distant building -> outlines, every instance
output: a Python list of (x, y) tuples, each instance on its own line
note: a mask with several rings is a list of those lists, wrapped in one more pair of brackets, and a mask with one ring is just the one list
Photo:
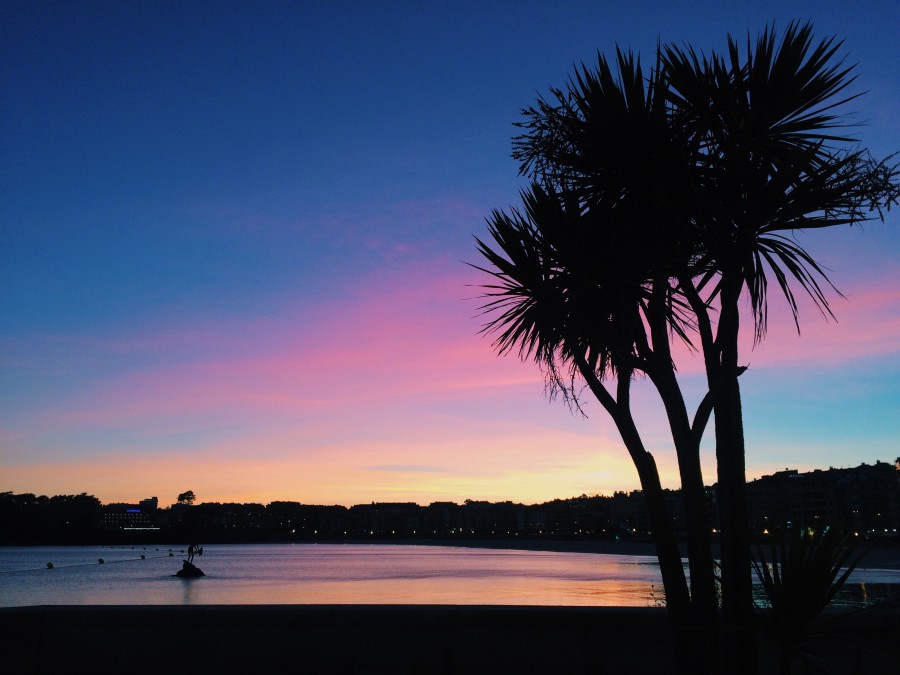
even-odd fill
[(349, 515), (353, 522), (356, 533), (381, 536), (412, 535), (423, 532), (424, 522), (422, 507), (414, 503), (374, 503), (368, 504), (363, 504), (350, 507)]
[(108, 504), (102, 507), (102, 526), (106, 529), (156, 529), (156, 518), (158, 503), (157, 497), (152, 497), (141, 501), (137, 504), (115, 503)]
[(844, 523), (869, 536), (896, 536), (900, 528), (900, 457), (894, 465), (878, 461), (873, 465), (863, 464), (853, 468), (832, 468), (803, 473), (792, 470), (779, 471), (750, 482), (747, 489), (750, 528), (754, 533), (761, 533), (791, 526), (815, 528), (836, 523)]
[[(298, 540), (352, 537), (466, 537), (647, 538), (651, 531), (644, 492), (637, 490), (608, 496), (586, 495), (531, 505), (465, 499), (465, 503), (435, 502), (423, 507), (415, 503), (373, 503), (350, 506), (305, 505), (298, 502), (273, 502), (269, 505), (225, 503), (175, 504), (160, 511), (156, 496), (132, 504), (109, 504), (102, 507), (102, 525), (108, 529), (188, 527), (216, 536), (264, 538), (273, 535)], [(747, 483), (748, 523), (753, 535), (760, 537), (793, 527), (818, 528), (842, 522), (869, 538), (900, 538), (900, 457), (892, 464), (879, 461), (850, 468), (832, 468), (801, 473), (789, 468)], [(685, 514), (680, 490), (663, 490), (663, 497), (677, 535), (685, 534)], [(706, 509), (713, 535), (718, 531), (718, 487), (705, 487)], [(11, 496), (0, 503), (9, 513), (18, 513), (20, 503)], [(47, 501), (46, 510), (56, 501), (83, 499), (79, 497), (38, 498), (26, 495), (33, 502)], [(94, 513), (100, 513), (99, 500), (95, 500)], [(72, 522), (70, 511), (63, 521)], [(12, 520), (25, 522), (18, 515)]]
[(139, 501), (138, 507), (143, 511), (153, 514), (158, 510), (158, 498), (154, 496), (150, 498)]

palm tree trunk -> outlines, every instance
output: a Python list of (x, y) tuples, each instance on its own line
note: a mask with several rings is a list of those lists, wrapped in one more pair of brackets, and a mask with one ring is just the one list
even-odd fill
[(697, 627), (671, 514), (666, 504), (655, 460), (645, 448), (630, 411), (629, 388), (631, 373), (626, 371), (618, 372), (618, 398), (614, 399), (584, 360), (577, 360), (578, 367), (589, 387), (613, 420), (638, 472), (643, 492), (666, 595), (666, 608), (675, 638), (676, 658), (680, 672), (684, 675), (705, 675), (712, 672), (709, 666), (709, 647), (706, 634)]
[(621, 424), (617, 421), (619, 430), (635, 464), (641, 483), (665, 589), (667, 609), (681, 620), (688, 615), (691, 603), (679, 549), (673, 526), (673, 519), (665, 502), (657, 467), (653, 456), (645, 450), (632, 421), (626, 418)]
[(750, 545), (746, 491), (745, 452), (740, 391), (738, 380), (738, 293), (727, 286), (723, 277), (723, 298), (717, 341), (721, 350), (720, 372), (715, 376), (723, 378), (714, 406), (721, 546), (722, 592), (725, 667), (728, 674), (755, 675), (758, 669), (754, 626)]
[(681, 452), (678, 453), (682, 484), (682, 497), (685, 509), (687, 547), (690, 567), (690, 582), (694, 619), (698, 627), (706, 632), (711, 639), (716, 621), (717, 603), (709, 519), (707, 514), (705, 489), (703, 485), (698, 451), (695, 456), (692, 452), (683, 457)]
[(685, 528), (690, 574), (691, 614), (690, 621), (692, 629), (705, 638), (708, 647), (716, 643), (717, 603), (710, 526), (706, 505), (706, 498), (699, 453), (699, 439), (692, 433), (683, 398), (675, 380), (674, 371), (653, 379), (666, 408), (676, 450), (682, 487), (681, 495), (685, 510)]
[(680, 552), (674, 531), (672, 515), (666, 505), (656, 465), (652, 455), (644, 450), (638, 438), (636, 447), (633, 443), (633, 436), (626, 431), (622, 435), (631, 454), (640, 478), (666, 595), (666, 607), (675, 637), (676, 657), (680, 673), (684, 675), (702, 675), (710, 673), (708, 633), (698, 624), (685, 577)]
[(666, 307), (666, 294), (669, 288), (668, 279), (658, 279), (654, 285), (654, 295), (647, 314), (654, 348), (645, 350), (649, 366), (646, 371), (653, 382), (664, 405), (676, 451), (682, 488), (681, 495), (685, 511), (685, 529), (689, 560), (692, 619), (695, 629), (706, 635), (710, 642), (714, 642), (714, 629), (717, 619), (717, 602), (709, 520), (706, 505), (706, 497), (700, 460), (700, 441), (708, 416), (698, 423), (698, 429), (692, 428), (684, 397), (678, 382), (672, 357)]
[(674, 371), (669, 371), (658, 377), (653, 375), (658, 391), (666, 409), (678, 460), (682, 488), (681, 493), (685, 509), (685, 526), (690, 567), (691, 598), (699, 621), (710, 626), (714, 623), (717, 605), (709, 520), (706, 507), (706, 499), (699, 453), (699, 441), (692, 432), (683, 399), (675, 379)]

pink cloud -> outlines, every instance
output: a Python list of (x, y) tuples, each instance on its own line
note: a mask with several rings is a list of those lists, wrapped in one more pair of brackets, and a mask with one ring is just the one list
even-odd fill
[[(800, 335), (787, 303), (777, 290), (769, 288), (768, 329), (765, 339), (754, 347), (753, 324), (747, 301), (742, 302), (740, 362), (756, 369), (789, 367), (830, 367), (862, 359), (893, 354), (900, 351), (900, 272), (875, 285), (870, 281), (844, 288), (844, 299), (832, 292), (828, 300), (837, 319), (824, 318), (811, 302), (798, 292)], [(687, 376), (700, 376), (704, 372), (702, 357), (677, 341), (672, 349), (681, 374)]]
[[(323, 301), (284, 309), (276, 315), (239, 322), (198, 321), (174, 330), (68, 340), (74, 360), (93, 361), (113, 352), (133, 355), (135, 365), (126, 365), (114, 375), (100, 377), (76, 390), (70, 398), (40, 413), (35, 423), (45, 428), (102, 427), (117, 429), (139, 427), (191, 426), (191, 417), (219, 414), (250, 425), (313, 416), (332, 416), (335, 410), (425, 403), (496, 398), (525, 387), (534, 391), (539, 399), (540, 375), (533, 366), (495, 357), (487, 341), (477, 335), (474, 303), (463, 300), (469, 290), (453, 275), (438, 276), (421, 270), (418, 278), (397, 274), (353, 292), (335, 305)], [(178, 354), (176, 360), (167, 363), (166, 354)]]
[(837, 320), (823, 318), (807, 300), (801, 308), (799, 335), (784, 301), (771, 302), (768, 336), (762, 344), (752, 351), (745, 340), (742, 360), (750, 362), (754, 367), (771, 368), (789, 366), (812, 367), (831, 366), (863, 359), (900, 353), (900, 284), (898, 275), (887, 285), (850, 287), (843, 292), (847, 299), (834, 298), (830, 303)]
[[(84, 467), (98, 467), (97, 480), (105, 484), (151, 485), (147, 477), (175, 489), (170, 461), (177, 456), (179, 485), (186, 480), (221, 499), (250, 495), (348, 503), (385, 496), (538, 500), (637, 485), (627, 454), (599, 406), (590, 421), (573, 416), (559, 403), (550, 405), (543, 397), (542, 377), (534, 365), (494, 355), (488, 339), (478, 335), (477, 303), (457, 272), (423, 268), (399, 270), (372, 284), (352, 291), (339, 303), (320, 301), (245, 322), (196, 321), (176, 330), (116, 335), (108, 340), (133, 355), (138, 364), (78, 388), (70, 399), (42, 412), (15, 444), (22, 448), (48, 430), (71, 437), (86, 433), (83, 449), (67, 451), (79, 460), (55, 463), (13, 462), (15, 483), (36, 475), (89, 476)], [(372, 466), (440, 466), (442, 471), (424, 475), (367, 469)], [(80, 351), (107, 353), (104, 340), (75, 341)], [(90, 448), (90, 438), (119, 438), (100, 447)], [(165, 354), (178, 353), (177, 363), (165, 363)], [(139, 473), (143, 482), (133, 483), (130, 475)]]
[[(93, 466), (102, 484), (127, 483), (134, 472), (176, 489), (167, 457), (178, 456), (179, 482), (189, 480), (217, 499), (295, 499), (349, 503), (380, 498), (497, 498), (538, 501), (558, 496), (637, 487), (636, 475), (614, 428), (599, 405), (589, 402), (590, 420), (571, 415), (562, 404), (544, 401), (542, 377), (534, 364), (495, 356), (488, 338), (479, 335), (477, 290), (464, 285), (479, 279), (456, 266), (426, 265), (397, 267), (368, 284), (344, 291), (338, 298), (285, 306), (279, 312), (238, 322), (197, 318), (173, 330), (125, 330), (103, 339), (92, 337), (67, 340), (67, 348), (91, 362), (113, 352), (133, 357), (133, 364), (80, 386), (52, 406), (19, 420), (5, 434), (8, 458), (14, 449), (24, 457), (9, 463), (18, 483), (42, 474), (88, 476)], [(848, 289), (849, 302), (836, 304), (841, 322), (827, 324), (805, 311), (802, 342), (791, 335), (792, 325), (781, 304), (773, 302), (769, 340), (754, 352), (743, 352), (754, 368), (830, 364), (898, 350), (897, 289)], [(634, 403), (647, 446), (656, 454), (666, 486), (679, 484), (669, 434), (654, 393), (642, 382)], [(25, 455), (41, 456), (40, 440), (47, 431), (66, 436), (85, 436), (77, 461), (37, 465)], [(370, 470), (375, 466), (440, 466), (432, 473)], [(682, 371), (690, 388), (701, 380), (699, 358)], [(89, 440), (122, 437), (92, 448)], [(707, 461), (706, 477), (714, 480), (714, 467)]]
[[(71, 492), (73, 483), (110, 501), (131, 499), (137, 494), (159, 494), (164, 502), (189, 486), (205, 501), (270, 501), (276, 499), (301, 499), (308, 503), (358, 503), (378, 499), (426, 501), (448, 499), (459, 502), (467, 498), (508, 499), (530, 502), (549, 500), (561, 495), (574, 495), (636, 486), (636, 477), (628, 459), (613, 440), (592, 435), (565, 433), (524, 425), (520, 431), (497, 439), (466, 437), (430, 439), (427, 446), (417, 439), (362, 439), (304, 449), (300, 429), (271, 430), (249, 438), (233, 438), (178, 454), (177, 459), (123, 452), (71, 461), (40, 463), (9, 467), (6, 484), (14, 490), (25, 490), (38, 483), (47, 492)], [(397, 469), (427, 460), (439, 467), (439, 471), (413, 472)], [(177, 471), (173, 471), (171, 461), (177, 461)]]

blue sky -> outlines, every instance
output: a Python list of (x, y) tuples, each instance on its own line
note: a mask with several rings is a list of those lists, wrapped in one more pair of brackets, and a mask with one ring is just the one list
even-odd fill
[[(535, 367), (494, 356), (477, 317), (473, 242), (491, 209), (514, 204), (522, 182), (508, 153), (519, 111), (570, 75), (574, 65), (622, 44), (650, 58), (658, 39), (722, 50), (727, 33), (755, 36), (769, 21), (814, 20), (817, 36), (839, 34), (859, 75), (853, 90), (868, 92), (853, 104), (861, 140), (879, 157), (900, 149), (900, 63), (895, 34), (900, 12), (897, 2), (517, 3), (220, 3), (6, 2), (0, 19), (0, 489), (50, 493), (90, 491), (107, 501), (159, 494), (163, 501), (190, 487), (203, 499), (288, 499), (340, 503), (378, 499), (541, 499), (637, 487), (636, 474), (598, 405), (584, 421), (546, 399)], [(752, 355), (744, 386), (749, 472), (891, 460), (900, 453), (898, 362), (900, 331), (897, 213), (884, 224), (801, 236), (848, 298), (834, 301), (839, 323), (825, 323), (806, 306), (799, 340), (786, 322)], [(649, 394), (641, 414), (669, 485), (676, 479), (663, 426)]]

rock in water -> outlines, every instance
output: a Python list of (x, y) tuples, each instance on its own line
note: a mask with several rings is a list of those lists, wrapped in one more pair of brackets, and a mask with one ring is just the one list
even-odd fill
[(183, 568), (176, 573), (176, 576), (184, 578), (192, 578), (205, 576), (204, 572), (188, 561), (183, 561)]

